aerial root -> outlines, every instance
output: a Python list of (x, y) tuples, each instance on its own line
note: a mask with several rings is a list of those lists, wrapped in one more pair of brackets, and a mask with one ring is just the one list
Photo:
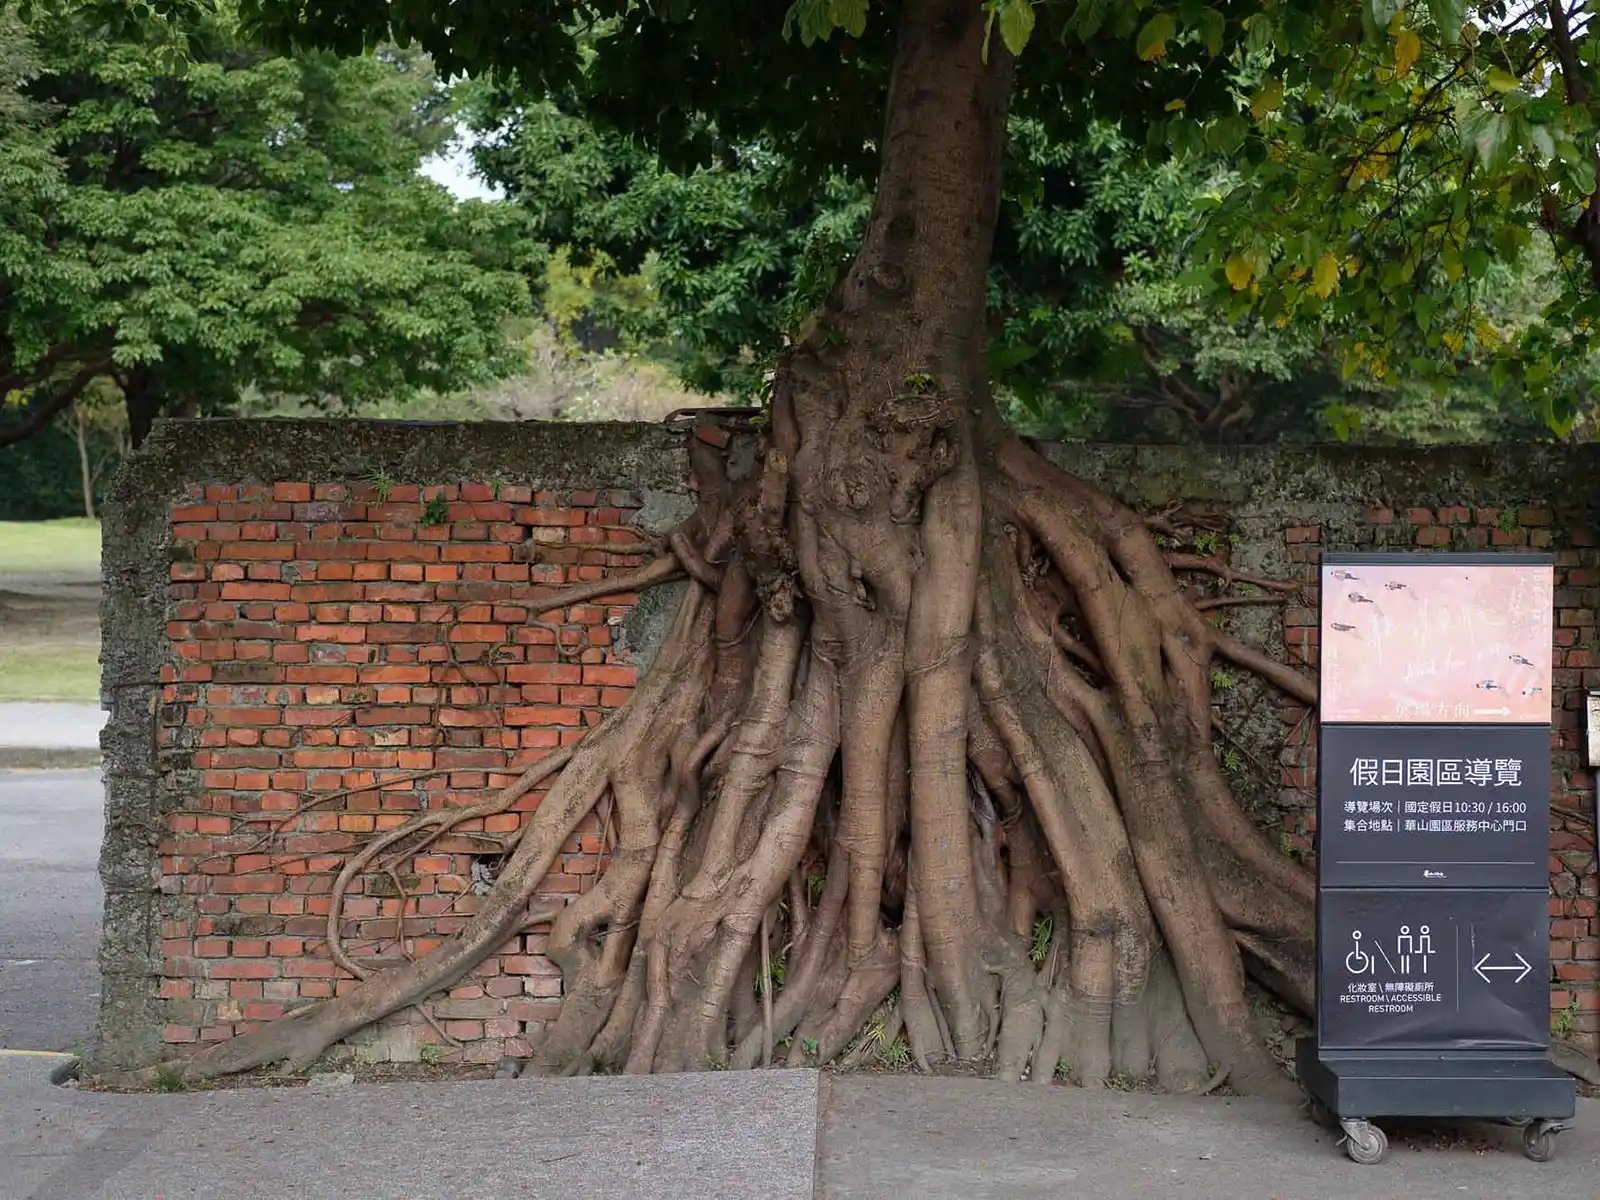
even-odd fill
[[(343, 994), (195, 1055), (186, 1070), (201, 1077), (280, 1060), (302, 1065), (368, 1023), (426, 1000), (469, 973), (532, 920), (551, 923), (545, 952), (563, 973), (563, 1009), (535, 1040), (529, 1075), (866, 1062), (873, 1055), (931, 1072), (954, 1060), (984, 1059), (999, 1078), (1102, 1086), (1116, 1077), (1149, 1078), (1176, 1092), (1261, 1083), (1263, 1054), (1250, 1029), (1242, 964), (1292, 1002), (1305, 1002), (1311, 906), (1303, 870), (1274, 852), (1235, 804), (1210, 754), (1209, 665), (1214, 655), (1256, 672), (1299, 700), (1316, 699), (1308, 680), (1217, 630), (1181, 592), (1141, 518), (1013, 447), (1001, 449), (999, 476), (981, 480), (962, 449), (925, 487), (921, 527), (899, 524), (869, 539), (884, 567), (789, 503), (804, 462), (774, 455), (743, 493), (696, 460), (711, 495), (696, 519), (666, 539), (668, 550), (645, 567), (536, 598), (534, 613), (687, 578), (675, 624), (629, 705), (480, 804), (417, 814), (348, 856), (335, 880), (327, 928), (330, 957), (358, 983)], [(462, 825), (505, 812), (543, 783), (551, 787), (529, 820), (496, 844), (506, 860), (464, 927), (417, 960), (350, 954), (342, 942), (344, 899), (364, 875), (389, 873)], [(539, 884), (579, 820), (601, 812), (610, 862), (594, 884), (565, 906), (534, 906)], [(407, 898), (398, 884), (402, 952)]]

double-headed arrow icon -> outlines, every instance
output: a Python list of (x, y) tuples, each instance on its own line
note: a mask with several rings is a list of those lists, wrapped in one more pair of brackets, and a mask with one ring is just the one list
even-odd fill
[(1494, 982), (1486, 972), (1495, 971), (1514, 971), (1519, 972), (1511, 982), (1520, 982), (1534, 968), (1518, 953), (1514, 954), (1520, 966), (1510, 965), (1486, 966), (1493, 952), (1486, 954), (1474, 965), (1474, 969), (1486, 983)]

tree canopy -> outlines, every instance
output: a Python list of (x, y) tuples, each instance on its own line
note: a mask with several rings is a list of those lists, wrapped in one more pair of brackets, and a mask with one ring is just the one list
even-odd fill
[[(1338, 333), (1359, 329), (1358, 317), (1268, 322), (1259, 311), (1235, 312), (1195, 271), (1197, 227), (1219, 196), (1240, 185), (1240, 173), (1214, 150), (1154, 158), (1105, 121), (1091, 125), (1079, 144), (1055, 144), (1036, 123), (1014, 118), (1008, 130), (1005, 197), (1000, 209), (988, 294), (991, 377), (1015, 425), (1035, 435), (1218, 441), (1323, 440), (1331, 436), (1386, 441), (1486, 440), (1536, 435), (1545, 425), (1503, 399), (1471, 353), (1443, 348), (1419, 371), (1402, 362), (1384, 378), (1346, 369)], [(692, 387), (760, 402), (779, 352), (796, 339), (848, 265), (871, 208), (870, 180), (839, 174), (809, 182), (765, 143), (718, 144), (708, 162), (674, 170), (642, 139), (593, 120), (578, 98), (480, 82), (459, 88), (477, 170), (530, 218), (529, 235), (580, 263), (589, 287), (581, 297), (538, 280), (545, 307), (582, 307), (576, 329), (591, 344), (669, 362)], [(1559, 291), (1554, 254), (1537, 241), (1487, 269), (1477, 304), (1509, 342), (1527, 330)], [(1592, 366), (1574, 362), (1565, 373), (1575, 394), (1592, 378)]]
[(455, 202), (416, 168), (451, 132), (444, 98), (425, 57), (388, 46), (354, 58), (308, 50), (285, 56), (265, 50), (243, 37), (230, 6), (186, 8), (166, 16), (128, 8), (113, 26), (100, 6), (67, 3), (1, 13), (0, 140), (0, 395), (15, 415), (0, 418), (0, 443), (41, 428), (96, 378), (112, 377), (128, 399), (136, 439), (163, 407), (203, 411), (232, 403), (247, 385), (337, 404), (424, 388), (448, 390), (495, 377), (513, 368), (501, 321), (526, 305), (520, 225), (496, 206)]
[[(1220, 326), (1253, 315), (1256, 329), (1295, 328), (1287, 340), (1330, 346), (1329, 382), (1377, 391), (1441, 378), (1496, 402), (1527, 395), (1559, 431), (1589, 402), (1589, 310), (1600, 252), (1584, 203), (1594, 190), (1594, 87), (1585, 82), (1596, 52), (1586, 15), (1547, 5), (1376, 2), (1355, 8), (1323, 3), (1039, 3), (987, 0), (990, 40), (1023, 51), (1011, 95), (1008, 204), (997, 240), (996, 275), (1025, 301), (1036, 281), (1021, 276), (1062, 251), (1039, 240), (1052, 226), (1050, 202), (1022, 211), (1052, 167), (1085, 177), (1083, 154), (1110, 136), (1149, 152), (1153, 171), (1227, 166), (1228, 177), (1199, 207), (1182, 240), (1183, 284), (1199, 290), (1189, 315)], [(887, 92), (895, 6), (800, 0), (782, 13), (711, 1), (640, 6), (605, 2), (544, 6), (532, 12), (494, 0), (389, 10), (350, 3), (306, 7), (257, 0), (250, 10), (268, 31), (353, 50), (391, 36), (417, 39), (446, 70), (497, 76), (528, 151), (581, 117), (599, 129), (586, 152), (633, 153), (629, 185), (571, 231), (614, 245), (628, 219), (647, 216), (640, 171), (673, 171), (678, 201), (694, 172), (719, 172), (722, 195), (697, 211), (721, 233), (698, 244), (724, 277), (697, 274), (699, 319), (687, 322), (708, 384), (722, 384), (729, 323), (774, 330), (773, 313), (727, 303), (728, 284), (770, 282), (776, 263), (821, 233), (836, 272), (849, 221), (817, 224), (828, 209), (861, 219)], [(1036, 372), (1060, 382), (1057, 360), (1021, 365), (1060, 336), (1074, 306), (1053, 289), (1031, 293), (1050, 305), (1008, 306), (1005, 364), (1027, 386)], [(1552, 294), (1505, 323), (1503, 272), (1541, 238)], [(531, 159), (507, 140), (480, 158), (492, 176), (526, 191)], [(753, 196), (784, 206), (749, 223), (752, 238), (730, 249), (730, 212)], [(1251, 332), (1224, 354), (1261, 355), (1270, 382), (1282, 354)], [(735, 198), (727, 182), (740, 169), (755, 181)], [(679, 232), (658, 219), (653, 232), (669, 247)], [(695, 225), (690, 205), (678, 205), (673, 221)], [(662, 268), (683, 282), (684, 258)], [(653, 176), (658, 215), (667, 183)]]

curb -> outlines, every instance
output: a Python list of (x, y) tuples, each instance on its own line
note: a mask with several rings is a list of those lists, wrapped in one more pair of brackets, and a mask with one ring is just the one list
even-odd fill
[(82, 1059), (78, 1056), (68, 1052), (59, 1052), (4, 1048), (0, 1048), (0, 1059), (11, 1058), (53, 1059), (60, 1060), (51, 1070), (49, 1077), (50, 1084), (58, 1086), (77, 1079), (81, 1073)]

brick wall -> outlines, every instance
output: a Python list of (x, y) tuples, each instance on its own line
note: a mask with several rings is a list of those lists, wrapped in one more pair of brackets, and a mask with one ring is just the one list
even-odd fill
[[(621, 594), (530, 619), (529, 599), (642, 562), (638, 495), (628, 491), (544, 490), (479, 481), (423, 486), (305, 480), (256, 485), (190, 484), (171, 511), (173, 556), (158, 738), (160, 768), (189, 806), (172, 814), (160, 849), (161, 890), (178, 900), (163, 921), (164, 1040), (173, 1044), (230, 1037), (307, 999), (328, 997), (354, 982), (330, 960), (324, 926), (342, 856), (374, 831), (399, 825), (422, 809), (473, 804), (553, 749), (576, 739), (629, 697), (637, 669), (614, 654), (613, 633), (637, 598)], [(464, 923), (499, 856), (481, 837), (512, 834), (540, 802), (536, 791), (503, 815), (473, 822), (399, 865), (397, 880), (379, 872), (355, 877), (343, 908), (342, 938), (353, 960), (398, 952), (419, 956)], [(560, 994), (559, 972), (541, 956), (546, 926), (515, 938), (431, 1010), (442, 1031), (465, 1043), (469, 1061), (525, 1051), (528, 1028), (551, 1018)], [(541, 886), (546, 898), (580, 892), (593, 883), (604, 845), (592, 816)], [(433, 1040), (426, 1024), (411, 1039)]]
[[(108, 830), (101, 870), (108, 896), (97, 1069), (148, 1062), (166, 1049), (232, 1035), (297, 1003), (350, 987), (323, 942), (331, 889), (346, 848), (427, 808), (474, 802), (623, 703), (671, 608), (671, 596), (615, 596), (530, 620), (529, 597), (639, 562), (644, 542), (687, 512), (689, 467), (680, 432), (640, 426), (411, 426), (315, 422), (206, 422), (162, 427), (122, 475), (106, 518), (105, 687)], [(1570, 482), (1595, 476), (1600, 450), (1537, 448), (1412, 452), (1072, 446), (1047, 448), (1063, 466), (1150, 512), (1182, 503), (1224, 523), (1215, 543), (1239, 571), (1305, 583), (1300, 603), (1218, 610), (1235, 634), (1316, 669), (1315, 562), (1322, 549), (1527, 547), (1553, 551), (1558, 565), (1552, 885), (1552, 1020), (1592, 1046), (1600, 1029), (1600, 944), (1592, 821), (1594, 784), (1583, 755), (1583, 689), (1600, 685), (1595, 609), (1600, 609), (1600, 504)], [(369, 1058), (490, 1060), (516, 1052), (555, 1014), (561, 984), (533, 927), (429, 1008), (433, 1024), (414, 1008), (353, 1039)], [(500, 859), (493, 839), (514, 831), (538, 802), (536, 793), (502, 816), (427, 847), (395, 872), (355, 878), (342, 932), (352, 956), (421, 952), (463, 923)], [(1315, 793), (1315, 721), (1251, 677), (1218, 693), (1219, 746), (1243, 804), (1296, 857), (1309, 857)], [(591, 821), (544, 885), (549, 895), (581, 893), (603, 866), (605, 836)], [(260, 834), (309, 798), (317, 802), (269, 847)]]

